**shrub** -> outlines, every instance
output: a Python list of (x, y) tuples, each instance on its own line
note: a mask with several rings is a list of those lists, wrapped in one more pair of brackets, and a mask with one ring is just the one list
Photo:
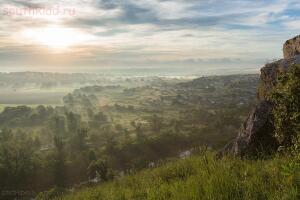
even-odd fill
[(275, 131), (275, 135), (279, 142), (282, 146), (287, 147), (291, 146), (297, 137), (300, 132), (300, 65), (292, 65), (286, 73), (282, 74), (279, 78), (277, 86), (274, 89), (271, 95), (271, 100), (274, 104), (273, 112), (274, 118)]

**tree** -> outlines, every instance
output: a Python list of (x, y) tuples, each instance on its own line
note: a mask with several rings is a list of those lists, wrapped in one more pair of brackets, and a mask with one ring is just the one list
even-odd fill
[(90, 179), (97, 178), (98, 178), (102, 181), (107, 181), (113, 179), (113, 173), (112, 169), (108, 167), (108, 163), (107, 160), (101, 159), (100, 159), (96, 161), (92, 161), (87, 170), (88, 171), (88, 175)]
[(34, 144), (34, 140), (30, 137), (29, 137), (27, 133), (18, 131), (20, 132), (13, 133), (11, 130), (5, 129), (1, 131), (0, 138), (0, 186), (10, 187), (13, 189), (17, 189), (21, 187), (21, 186), (25, 187), (29, 182), (31, 176), (35, 173), (35, 169), (37, 165), (36, 155), (36, 151), (38, 150)]
[(73, 108), (75, 104), (75, 100), (73, 96), (71, 95), (73, 94), (68, 94), (67, 96), (63, 97), (63, 101), (64, 105), (70, 109)]
[(169, 124), (173, 127), (173, 131), (176, 133), (179, 133), (181, 130), (183, 125), (181, 121), (179, 120), (172, 120), (171, 124)]
[(117, 138), (116, 133), (113, 129), (111, 125), (107, 125), (102, 129), (103, 135), (103, 137), (105, 144), (106, 153), (109, 155), (114, 155), (116, 151), (117, 142)]
[(95, 152), (92, 150), (90, 150), (88, 155), (90, 163), (91, 161), (95, 161), (97, 157)]
[(104, 124), (108, 122), (108, 117), (102, 112), (100, 112), (94, 116), (94, 120), (101, 125)]
[(71, 140), (71, 144), (70, 144), (72, 148), (72, 149), (74, 152), (78, 152), (79, 150), (79, 152), (83, 151), (87, 149), (86, 138), (87, 138), (87, 134), (88, 130), (84, 128), (80, 128), (80, 130), (79, 128), (73, 136), (72, 134)]
[(55, 115), (50, 121), (50, 128), (52, 131), (54, 135), (59, 135), (61, 137), (64, 135), (65, 131), (65, 119), (62, 117), (58, 115)]
[(160, 132), (161, 129), (163, 125), (163, 120), (160, 116), (159, 118), (155, 113), (151, 119), (150, 123), (153, 131), (156, 132)]
[(65, 147), (63, 140), (58, 136), (54, 136), (55, 155), (54, 164), (54, 173), (55, 183), (57, 187), (64, 187), (66, 182), (65, 171), (65, 158), (64, 145)]
[(78, 129), (79, 129), (80, 125), (80, 115), (77, 115), (72, 112), (67, 112), (66, 115), (67, 120), (67, 124), (68, 132), (72, 134), (75, 134)]
[(135, 127), (134, 128), (134, 132), (135, 130), (136, 137), (138, 141), (141, 141), (145, 139), (145, 137), (143, 133), (142, 123), (141, 125), (141, 123), (137, 123), (134, 121), (132, 121), (131, 124), (131, 126)]

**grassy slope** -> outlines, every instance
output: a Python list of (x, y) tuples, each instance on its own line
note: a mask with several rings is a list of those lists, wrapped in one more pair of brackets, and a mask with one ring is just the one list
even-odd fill
[(203, 200), (207, 199), (216, 200), (231, 200), (236, 199), (247, 200), (260, 199), (264, 200), (269, 199), (276, 200), (289, 199), (295, 199), (299, 198), (299, 171), (295, 170), (290, 170), (290, 172), (284, 172), (285, 165), (292, 162), (286, 158), (277, 158), (270, 160), (257, 160), (255, 161), (230, 158), (225, 158), (221, 160), (215, 160), (211, 153), (203, 156), (197, 156), (183, 160), (175, 161), (154, 169), (149, 169), (141, 172), (135, 175), (124, 177), (109, 183), (103, 184), (96, 187), (88, 188), (81, 190), (63, 197), (59, 200), (113, 200), (141, 200), (145, 199), (158, 200)]

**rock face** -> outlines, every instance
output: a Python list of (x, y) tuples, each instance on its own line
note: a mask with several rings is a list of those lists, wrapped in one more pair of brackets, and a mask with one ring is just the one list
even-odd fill
[(274, 138), (272, 134), (274, 130), (271, 117), (272, 105), (269, 101), (263, 101), (256, 106), (256, 107), (251, 113), (247, 119), (243, 124), (239, 134), (235, 140), (225, 147), (222, 153), (229, 153), (235, 155), (243, 156), (250, 155), (256, 155), (261, 152), (265, 152), (270, 153), (275, 150), (278, 146), (276, 139)]
[(300, 54), (300, 35), (298, 36), (297, 36), (291, 39), (286, 41), (283, 47), (284, 59), (288, 59)]
[(274, 137), (274, 130), (272, 114), (272, 103), (268, 101), (268, 96), (274, 87), (277, 83), (277, 78), (281, 73), (285, 73), (289, 66), (296, 64), (300, 64), (300, 36), (299, 36), (287, 41), (284, 45), (284, 59), (279, 60), (272, 63), (266, 64), (261, 70), (261, 84), (258, 93), (258, 98), (259, 102), (255, 109), (252, 111), (247, 119), (243, 124), (237, 138), (227, 145), (219, 152), (219, 156), (226, 154), (232, 154), (238, 156), (252, 155), (256, 155), (262, 152), (267, 153), (271, 153), (277, 150), (278, 146), (277, 140)]
[(288, 59), (283, 59), (276, 61), (275, 62), (266, 64), (261, 70), (261, 82), (260, 91), (258, 91), (258, 99), (261, 101), (265, 100), (272, 89), (276, 84), (279, 74), (284, 73), (288, 68), (290, 66), (294, 64), (299, 64), (300, 62), (300, 55), (294, 55), (294, 56)]

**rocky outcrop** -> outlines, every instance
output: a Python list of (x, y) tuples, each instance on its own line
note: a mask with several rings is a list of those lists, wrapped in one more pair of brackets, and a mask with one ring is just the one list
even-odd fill
[(266, 100), (270, 92), (275, 85), (276, 85), (279, 74), (284, 73), (288, 68), (290, 66), (294, 64), (299, 64), (300, 62), (300, 55), (294, 55), (294, 56), (288, 59), (283, 59), (270, 63), (266, 64), (261, 70), (261, 84), (258, 93), (258, 99), (261, 101)]
[(288, 59), (300, 54), (300, 35), (298, 36), (297, 36), (291, 39), (286, 41), (283, 47), (284, 59)]
[(247, 119), (243, 124), (240, 132), (236, 139), (229, 144), (222, 150), (222, 154), (226, 154), (230, 153), (230, 154), (243, 156), (248, 155), (256, 155), (262, 152), (272, 153), (278, 146), (277, 142), (273, 135), (274, 128), (272, 123), (272, 119), (270, 116), (272, 109), (272, 104), (267, 101), (263, 101), (256, 106), (256, 107), (251, 113)]
[(296, 64), (300, 64), (300, 35), (290, 40), (286, 41), (283, 48), (284, 54), (284, 59), (279, 60), (272, 63), (266, 64), (261, 70), (261, 82), (260, 87), (258, 93), (258, 98), (259, 102), (255, 109), (251, 113), (247, 119), (242, 126), (237, 138), (227, 145), (220, 151), (219, 156), (226, 154), (231, 154), (239, 156), (250, 155), (256, 155), (262, 152), (266, 153), (270, 153), (276, 151), (279, 145), (277, 141), (274, 136), (274, 130), (272, 114), (272, 103), (268, 101), (269, 99), (268, 97), (273, 88), (277, 83), (278, 76), (282, 73), (285, 73), (289, 66)]

